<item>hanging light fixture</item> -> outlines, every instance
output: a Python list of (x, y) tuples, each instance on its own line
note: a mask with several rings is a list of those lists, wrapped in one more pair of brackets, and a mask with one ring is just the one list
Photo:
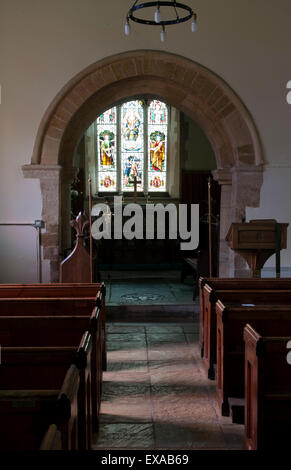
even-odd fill
[[(176, 0), (168, 1), (151, 1), (139, 3), (139, 0), (136, 0), (128, 12), (126, 17), (125, 30), (126, 35), (130, 35), (130, 20), (141, 24), (159, 26), (162, 28), (160, 35), (161, 41), (164, 42), (166, 37), (166, 33), (165, 26), (182, 23), (192, 19), (191, 24), (191, 31), (194, 32), (197, 30), (197, 16), (189, 6), (175, 1)], [(156, 8), (153, 19), (145, 19), (135, 16), (136, 12), (149, 7)], [(172, 7), (175, 17), (174, 19), (164, 19), (162, 7)]]

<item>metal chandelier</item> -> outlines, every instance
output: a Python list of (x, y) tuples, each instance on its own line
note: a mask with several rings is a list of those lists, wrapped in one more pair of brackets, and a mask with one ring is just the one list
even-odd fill
[[(129, 35), (131, 31), (130, 20), (131, 20), (137, 23), (148, 25), (158, 26), (162, 27), (160, 35), (161, 41), (164, 42), (166, 38), (166, 33), (165, 26), (182, 23), (192, 19), (191, 24), (191, 31), (195, 32), (197, 28), (197, 15), (189, 6), (175, 1), (176, 0), (168, 1), (151, 1), (139, 3), (139, 0), (136, 0), (127, 13), (125, 27), (125, 34)], [(156, 7), (153, 19), (144, 19), (136, 16), (136, 13), (148, 7)], [(165, 7), (170, 7), (174, 14), (175, 18), (170, 19), (166, 19), (163, 14)]]

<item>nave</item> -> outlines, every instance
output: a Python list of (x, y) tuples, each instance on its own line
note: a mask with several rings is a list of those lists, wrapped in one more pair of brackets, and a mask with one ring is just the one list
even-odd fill
[[(0, 399), (1, 416), (0, 441), (2, 450), (176, 449), (254, 449), (281, 448), (286, 445), (290, 431), (290, 361), (286, 355), (291, 332), (290, 279), (212, 279), (199, 278), (199, 298), (192, 302), (189, 315), (188, 305), (129, 305), (122, 309), (105, 301), (106, 289), (104, 284), (54, 284), (0, 285), (1, 355)], [(176, 283), (168, 281), (161, 291)], [(118, 309), (121, 318), (114, 321)], [(135, 294), (130, 285), (130, 298)]]
[(202, 366), (198, 343), (199, 332), (198, 317), (198, 306), (195, 302), (195, 322), (171, 323), (109, 323), (107, 327), (107, 371), (103, 373), (103, 386), (99, 433), (93, 437), (93, 449), (219, 449), (243, 449), (243, 440), (244, 426), (231, 423), (231, 417), (223, 417), (219, 412), (216, 395), (216, 382), (208, 380)]

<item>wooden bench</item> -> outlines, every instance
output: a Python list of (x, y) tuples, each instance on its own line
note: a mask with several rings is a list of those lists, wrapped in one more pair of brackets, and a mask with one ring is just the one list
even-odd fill
[[(70, 303), (79, 309), (77, 315), (86, 314), (86, 301), (89, 309), (91, 309), (94, 298), (97, 306), (101, 309), (102, 331), (102, 366), (105, 371), (107, 366), (106, 355), (106, 330), (105, 305), (106, 289), (104, 283), (68, 283), (64, 284), (58, 283), (51, 284), (4, 284), (0, 285), (0, 298), (12, 299), (25, 298), (29, 299), (34, 298), (55, 298), (51, 302), (50, 307), (54, 306), (55, 310), (61, 314), (66, 316), (67, 310), (60, 311), (63, 307), (57, 306), (56, 299), (70, 298), (67, 302), (66, 308), (68, 308)], [(44, 312), (51, 314), (47, 309), (48, 307), (43, 306)], [(75, 298), (76, 304), (73, 303), (73, 298)], [(73, 311), (67, 314), (73, 315)], [(12, 305), (11, 307), (10, 316), (12, 313)], [(83, 304), (81, 303), (80, 298), (82, 298)], [(5, 302), (2, 305), (4, 310)], [(92, 313), (88, 311), (89, 316)], [(0, 307), (0, 316), (1, 314), (1, 306)], [(17, 315), (20, 315), (17, 310)], [(39, 315), (38, 311), (36, 314)]]
[(92, 339), (91, 370), (92, 424), (94, 431), (98, 431), (99, 411), (101, 400), (102, 376), (101, 321), (101, 317), (99, 309), (96, 306), (93, 310), (90, 318), (83, 316), (44, 316), (40, 317), (34, 316), (0, 316), (0, 322), (1, 340), (2, 346), (72, 346), (78, 344), (79, 339), (86, 330), (90, 332)]
[(85, 316), (89, 317), (93, 309), (96, 305), (96, 299), (91, 297), (59, 298), (52, 298), (37, 297), (33, 298), (0, 298), (0, 316), (35, 316), (42, 316), (72, 315)]
[(55, 424), (51, 424), (45, 434), (41, 443), (40, 450), (51, 451), (63, 450), (62, 449), (62, 445), (61, 434), (56, 425)]
[[(106, 295), (105, 283), (35, 283), (30, 284), (0, 284), (0, 297), (33, 297), (36, 291), (38, 292), (37, 296), (46, 297), (79, 297), (83, 296), (88, 297), (96, 297), (97, 293), (101, 291), (104, 296)], [(7, 293), (14, 294), (12, 295), (7, 295)]]
[(102, 354), (102, 369), (106, 370), (107, 365), (106, 354), (106, 344), (104, 314), (102, 314), (102, 304), (98, 294), (96, 299), (91, 297), (59, 298), (47, 297), (21, 298), (8, 298), (0, 297), (0, 316), (42, 316), (75, 315), (79, 316), (83, 315), (89, 317), (92, 311), (95, 307), (97, 305), (101, 313), (101, 333), (100, 338)]
[[(35, 316), (0, 316), (0, 322), (1, 340), (2, 346), (72, 346), (78, 343), (79, 339), (86, 330), (90, 332), (92, 339), (91, 373), (92, 377), (91, 385), (92, 407), (92, 425), (95, 432), (98, 429), (99, 411), (101, 400), (102, 378), (102, 352), (101, 329), (101, 317), (99, 309), (95, 307), (92, 312), (90, 318), (86, 316), (43, 316), (39, 317)], [(26, 298), (22, 304), (22, 299), (18, 300), (19, 305), (12, 302), (15, 308), (12, 313), (27, 311), (21, 307), (26, 303)], [(38, 310), (32, 310), (36, 314)], [(6, 305), (9, 306), (9, 300)]]
[[(78, 409), (79, 371), (75, 365), (71, 365), (63, 378), (63, 385), (60, 381), (60, 389), (55, 389), (7, 390), (0, 390), (0, 446), (1, 450), (38, 450), (41, 444), (41, 438), (48, 426), (52, 423), (56, 431), (55, 436), (56, 440), (54, 445), (59, 449), (66, 450), (76, 450), (78, 439)], [(55, 387), (59, 385), (56, 380)], [(53, 437), (50, 431), (50, 439)], [(46, 446), (49, 442), (46, 438)]]
[[(220, 290), (227, 290), (236, 289), (243, 290), (262, 289), (266, 290), (270, 289), (272, 290), (277, 289), (286, 290), (291, 289), (291, 278), (285, 278), (281, 279), (273, 278), (258, 279), (240, 278), (210, 278), (200, 277), (198, 282), (199, 286), (200, 312), (199, 346), (202, 358), (204, 354), (204, 286), (207, 284), (214, 292)], [(219, 299), (214, 297), (213, 300), (217, 301)]]
[(73, 363), (78, 369), (79, 379), (78, 398), (78, 449), (91, 449), (91, 424), (92, 420), (91, 399), (91, 365), (90, 361), (92, 348), (92, 337), (87, 331), (83, 336), (79, 346), (73, 347), (2, 347), (2, 359), (0, 381), (0, 388), (2, 391), (23, 390), (55, 390), (59, 388), (68, 367)]
[(215, 305), (218, 299), (226, 303), (249, 304), (264, 304), (267, 302), (273, 304), (287, 304), (291, 299), (291, 290), (283, 290), (277, 289), (271, 290), (259, 289), (247, 290), (249, 289), (227, 290), (215, 290), (206, 284), (203, 290), (204, 315), (203, 336), (204, 347), (203, 362), (209, 378), (214, 380), (215, 376), (214, 364), (216, 363), (216, 318)]
[(245, 448), (249, 450), (283, 449), (287, 449), (290, 444), (291, 426), (291, 368), (286, 359), (287, 353), (287, 344), (291, 337), (286, 337), (286, 329), (283, 323), (280, 337), (274, 334), (270, 337), (261, 335), (248, 324), (244, 330), (245, 352), (245, 398), (246, 402), (245, 411)]
[(264, 334), (268, 336), (275, 335), (282, 330), (283, 323), (286, 331), (291, 333), (291, 306), (279, 305), (264, 305), (252, 307), (248, 307), (225, 305), (219, 300), (216, 305), (217, 321), (217, 396), (222, 415), (228, 416), (230, 410), (229, 403), (229, 399), (234, 398), (244, 399), (244, 348), (243, 333), (245, 325), (249, 323)]

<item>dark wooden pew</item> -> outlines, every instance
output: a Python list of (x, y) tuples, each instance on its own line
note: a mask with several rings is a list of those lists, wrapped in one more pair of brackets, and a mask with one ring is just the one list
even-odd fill
[(244, 349), (243, 332), (246, 324), (251, 323), (253, 327), (257, 329), (267, 336), (276, 335), (282, 331), (282, 326), (291, 336), (291, 306), (279, 305), (264, 305), (252, 307), (232, 306), (218, 301), (216, 305), (217, 321), (217, 396), (222, 415), (228, 416), (230, 411), (229, 400), (233, 398), (244, 399)]
[[(56, 389), (52, 388), (48, 389), (16, 390), (0, 390), (0, 450), (36, 450), (40, 448), (42, 436), (50, 423), (54, 423), (55, 435), (55, 441), (54, 446), (61, 450), (76, 450), (78, 441), (78, 393), (80, 380), (79, 375), (79, 370), (75, 365), (71, 365), (63, 378), (63, 383), (56, 381), (54, 385)], [(52, 432), (45, 440), (44, 445), (49, 446), (48, 437), (52, 446)]]
[[(107, 365), (106, 356), (106, 330), (105, 325), (106, 321), (105, 306), (106, 289), (104, 283), (68, 283), (64, 284), (58, 283), (54, 283), (50, 284), (4, 284), (0, 285), (0, 298), (12, 299), (23, 298), (31, 299), (32, 298), (53, 298), (57, 299), (70, 298), (68, 299), (76, 298), (75, 307), (79, 306), (79, 315), (86, 314), (86, 303), (85, 298), (91, 298), (96, 300), (96, 305), (101, 309), (102, 329), (102, 362), (103, 370), (106, 370)], [(57, 313), (59, 308), (53, 300), (51, 306), (54, 304)], [(90, 308), (93, 301), (88, 299), (87, 303)], [(66, 312), (62, 311), (61, 314), (65, 316)], [(46, 307), (44, 307), (44, 313), (47, 312)], [(80, 298), (82, 298), (83, 304), (81, 303)], [(1, 306), (0, 308), (0, 316), (1, 314)], [(69, 300), (67, 306), (69, 306)], [(68, 313), (72, 315), (74, 313)]]
[(258, 305), (267, 303), (276, 304), (288, 304), (291, 300), (291, 290), (283, 290), (279, 289), (267, 290), (262, 288), (249, 290), (248, 289), (216, 290), (206, 284), (203, 290), (204, 315), (203, 335), (204, 349), (203, 362), (209, 378), (214, 380), (215, 376), (214, 364), (216, 363), (216, 318), (215, 305), (218, 299), (227, 303), (248, 304), (254, 304)]
[(102, 374), (101, 326), (101, 317), (99, 309), (96, 306), (93, 310), (90, 319), (86, 316), (43, 316), (39, 317), (33, 316), (0, 316), (0, 340), (2, 346), (18, 346), (22, 347), (27, 346), (72, 346), (78, 344), (80, 338), (87, 329), (92, 337), (91, 372), (92, 421), (93, 429), (97, 432), (99, 417), (99, 411), (101, 400)]
[(2, 359), (0, 381), (0, 390), (7, 391), (34, 390), (58, 390), (68, 367), (73, 363), (78, 369), (79, 380), (78, 395), (78, 449), (91, 449), (91, 424), (92, 420), (91, 399), (91, 365), (90, 360), (92, 352), (92, 337), (87, 331), (83, 336), (81, 341), (79, 347), (68, 346), (56, 347), (2, 347)]
[(97, 293), (100, 292), (105, 296), (106, 294), (105, 283), (40, 283), (30, 284), (0, 284), (0, 297), (33, 297), (37, 291), (37, 297), (96, 297)]
[(284, 323), (282, 329), (282, 336), (272, 335), (272, 337), (262, 336), (249, 325), (244, 328), (245, 354), (245, 448), (249, 450), (286, 449), (290, 445), (291, 425), (291, 366), (287, 362), (287, 344), (291, 337), (286, 337), (286, 331)]
[[(252, 278), (253, 279), (245, 278), (210, 278), (200, 277), (198, 282), (199, 288), (200, 310), (200, 315), (199, 344), (202, 357), (204, 353), (204, 286), (207, 285), (212, 288), (212, 291), (238, 289), (243, 290), (262, 289), (266, 290), (270, 289), (272, 290), (277, 289), (286, 290), (291, 289), (291, 278), (284, 278), (280, 279), (274, 278), (266, 278), (262, 279)], [(214, 297), (215, 303), (219, 299)]]
[(45, 434), (41, 443), (40, 450), (51, 451), (63, 450), (62, 449), (62, 445), (61, 434), (56, 425), (55, 424), (51, 424)]
[[(0, 297), (0, 316), (56, 316), (75, 315), (79, 316), (83, 315), (89, 317), (96, 305), (100, 311), (101, 305), (98, 293), (96, 300), (94, 297), (56, 298), (51, 297), (47, 298), (42, 297), (28, 298), (8, 298)], [(102, 366), (103, 370), (106, 370), (106, 362), (105, 328), (104, 315), (101, 309), (101, 332), (100, 339), (102, 354)]]
[(79, 315), (89, 316), (96, 305), (96, 299), (91, 297), (59, 298), (52, 297), (48, 298), (40, 297), (35, 297), (33, 298), (0, 298), (0, 316), (20, 316), (18, 315), (27, 316), (48, 316), (67, 315), (65, 314), (72, 315), (76, 314)]

